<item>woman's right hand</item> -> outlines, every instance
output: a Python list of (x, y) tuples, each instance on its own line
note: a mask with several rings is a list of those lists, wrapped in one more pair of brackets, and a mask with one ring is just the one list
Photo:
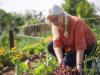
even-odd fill
[(61, 66), (65, 66), (63, 58), (62, 60), (58, 61), (60, 67)]
[(58, 59), (58, 64), (62, 64), (63, 63), (63, 59)]

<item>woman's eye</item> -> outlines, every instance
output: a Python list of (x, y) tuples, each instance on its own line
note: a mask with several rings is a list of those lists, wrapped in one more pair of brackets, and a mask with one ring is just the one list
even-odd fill
[(56, 22), (58, 18), (56, 17), (55, 16), (52, 20), (52, 22)]

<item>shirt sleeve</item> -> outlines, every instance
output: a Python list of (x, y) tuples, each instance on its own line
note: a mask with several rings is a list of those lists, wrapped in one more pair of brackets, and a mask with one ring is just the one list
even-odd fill
[(52, 24), (52, 29), (53, 41), (53, 47), (60, 47), (61, 49), (62, 46), (62, 42), (59, 29), (53, 25)]
[(83, 21), (79, 20), (78, 19), (75, 25), (75, 30), (74, 34), (75, 38), (75, 42), (76, 50), (85, 50), (86, 48), (85, 35), (85, 23)]

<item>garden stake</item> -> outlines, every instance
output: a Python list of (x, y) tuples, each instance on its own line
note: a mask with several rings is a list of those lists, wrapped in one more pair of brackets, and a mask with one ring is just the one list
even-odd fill
[(9, 39), (10, 49), (14, 47), (14, 37), (13, 30), (9, 30)]

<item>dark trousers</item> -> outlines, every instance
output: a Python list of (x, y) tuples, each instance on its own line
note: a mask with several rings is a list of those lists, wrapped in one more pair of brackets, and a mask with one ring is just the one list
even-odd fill
[[(62, 50), (64, 60), (64, 64), (70, 66), (71, 67), (75, 67), (76, 65), (76, 52), (70, 52), (66, 53), (63, 47)], [(85, 56), (89, 56), (92, 51), (92, 50), (96, 50), (96, 46), (94, 49), (94, 45), (96, 44), (94, 44), (90, 46), (85, 50), (84, 54), (84, 58), (85, 60)], [(56, 56), (53, 48), (53, 42), (51, 42), (53, 41), (49, 42), (47, 48), (49, 52), (50, 53), (55, 56)], [(91, 63), (91, 61), (86, 63), (90, 65), (89, 68), (91, 65), (90, 66)]]

